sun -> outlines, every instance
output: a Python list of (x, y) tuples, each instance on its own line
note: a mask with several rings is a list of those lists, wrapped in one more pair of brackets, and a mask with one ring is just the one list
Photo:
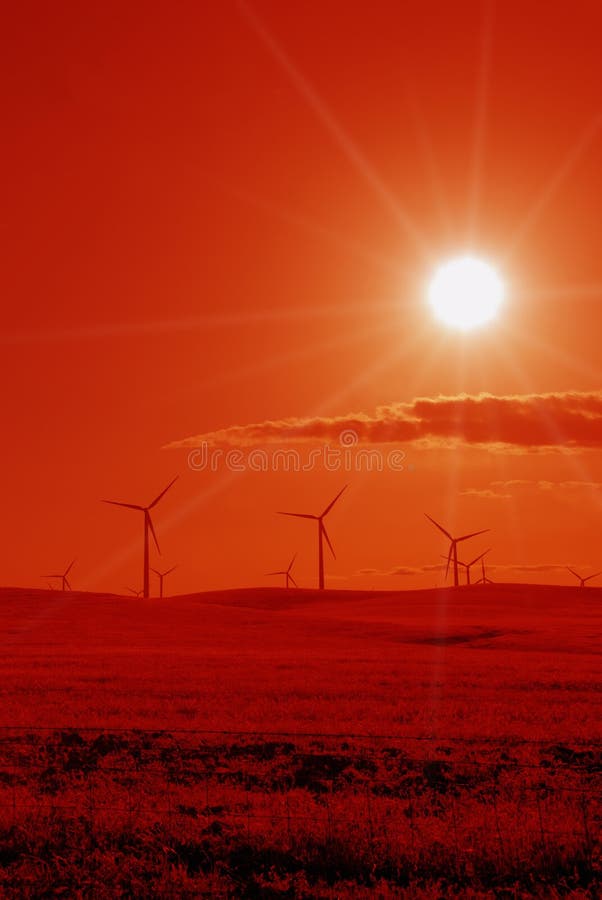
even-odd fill
[(495, 318), (504, 299), (504, 284), (494, 268), (483, 260), (470, 256), (463, 256), (449, 261), (440, 266), (435, 273), (428, 288), (428, 299), (436, 317), (450, 327), (465, 331), (478, 327)]

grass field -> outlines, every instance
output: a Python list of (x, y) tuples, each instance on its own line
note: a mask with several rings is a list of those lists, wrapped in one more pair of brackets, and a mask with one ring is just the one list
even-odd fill
[(82, 896), (431, 896), (435, 893), (486, 896), (537, 894), (595, 896), (600, 876), (602, 718), (600, 714), (602, 590), (494, 584), (467, 589), (384, 593), (258, 589), (149, 600), (104, 595), (6, 589), (0, 592), (2, 757), (0, 775), (3, 840), (0, 867), (6, 896), (72, 896), (74, 885), (83, 881)]

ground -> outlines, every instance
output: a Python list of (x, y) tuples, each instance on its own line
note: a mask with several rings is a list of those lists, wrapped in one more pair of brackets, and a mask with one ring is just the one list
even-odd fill
[(149, 876), (156, 896), (369, 896), (393, 896), (474, 891), (473, 896), (499, 896), (501, 892), (550, 890), (594, 897), (600, 870), (602, 720), (600, 716), (602, 589), (502, 584), (447, 590), (395, 592), (310, 591), (263, 588), (158, 599), (14, 589), (0, 591), (0, 626), (3, 637), (0, 716), (3, 853), (0, 862), (6, 896), (52, 896), (57, 884), (67, 896), (85, 870), (88, 896), (103, 896), (102, 885), (120, 871), (122, 896), (149, 896)]

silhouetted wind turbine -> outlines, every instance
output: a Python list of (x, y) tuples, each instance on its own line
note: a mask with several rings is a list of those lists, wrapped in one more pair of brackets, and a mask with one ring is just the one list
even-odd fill
[(61, 590), (65, 591), (68, 590), (72, 590), (72, 589), (67, 577), (73, 566), (76, 560), (73, 560), (66, 569), (64, 573), (60, 574), (52, 574), (41, 576), (45, 578), (50, 578), (61, 579)]
[(488, 577), (486, 575), (484, 560), (482, 558), (481, 563), (482, 575), (480, 579), (475, 584), (493, 584), (494, 582)]
[(568, 571), (570, 572), (579, 580), (581, 588), (585, 587), (586, 582), (602, 574), (602, 572), (597, 572), (586, 577), (582, 577), (575, 571), (570, 567), (567, 566)]
[(348, 486), (347, 484), (342, 489), (320, 515), (316, 515), (286, 512), (279, 512), (279, 514), (313, 520), (318, 522), (318, 560), (319, 590), (324, 589), (324, 566), (323, 539), (325, 539), (334, 558), (336, 557), (333, 547), (326, 530), (323, 521)]
[[(458, 559), (458, 565), (465, 569), (466, 577), (466, 583), (469, 587), (471, 584), (470, 570), (473, 565), (484, 557), (489, 551), (488, 549), (468, 563), (461, 561), (463, 560)], [(447, 559), (447, 556), (441, 554), (441, 558)]]
[(174, 565), (174, 566), (164, 572), (161, 572), (153, 568), (152, 567), (152, 571), (158, 576), (160, 588), (159, 597), (163, 599), (163, 581), (165, 577), (173, 571), (178, 566)]
[(468, 563), (463, 563), (466, 571), (466, 578), (467, 584), (469, 587), (471, 583), (470, 570), (473, 565), (479, 561), (483, 561), (484, 556), (490, 551), (490, 547), (489, 549), (485, 551)]
[(158, 496), (146, 507), (141, 505), (127, 503), (109, 500), (103, 500), (102, 502), (123, 507), (144, 513), (144, 546), (143, 569), (143, 597), (149, 598), (149, 530), (152, 535), (158, 552), (160, 553), (160, 549), (150, 514), (150, 510), (154, 508), (179, 477), (177, 475)]
[(481, 534), (486, 533), (490, 529), (486, 529), (471, 533), (455, 538), (453, 538), (449, 532), (427, 514), (424, 515), (450, 540), (450, 548), (447, 557), (447, 563), (445, 577), (446, 579), (449, 569), (450, 563), (453, 559), (454, 582), (454, 586), (459, 586), (459, 580), (458, 567), (457, 544), (468, 539)]
[(141, 597), (143, 592), (142, 590), (136, 590), (129, 587), (125, 588), (131, 593), (137, 597)]
[(287, 569), (283, 570), (266, 573), (266, 576), (285, 575), (285, 580), (286, 588), (289, 588), (289, 582), (291, 582), (295, 587), (299, 587), (296, 582), (291, 573), (292, 568), (296, 558), (296, 552)]

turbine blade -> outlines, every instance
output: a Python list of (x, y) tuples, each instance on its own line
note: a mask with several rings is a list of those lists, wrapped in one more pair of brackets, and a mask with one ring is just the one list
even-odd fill
[(336, 559), (336, 555), (333, 547), (325, 527), (321, 519), (320, 520), (320, 527), (323, 535), (326, 541), (334, 559)]
[(288, 567), (287, 571), (289, 574), (291, 570), (295, 561), (297, 554), (298, 553), (295, 553)]
[(109, 504), (136, 510), (140, 511), (144, 511), (144, 506), (138, 505), (116, 501), (108, 500), (102, 500), (100, 501)]
[(154, 528), (153, 524), (152, 519), (148, 510), (145, 510), (145, 515), (147, 518), (148, 523), (155, 545), (160, 556), (161, 554), (160, 549)]
[(489, 548), (489, 549), (485, 551), (478, 556), (473, 559), (469, 564), (468, 562), (468, 566), (472, 566), (473, 565), (480, 560), (482, 560), (484, 556), (488, 553), (491, 548)]
[(159, 571), (152, 567), (150, 567), (150, 570), (158, 576), (161, 577), (162, 572), (161, 574)]
[(277, 514), (289, 516), (298, 517), (315, 520), (319, 518), (318, 516), (308, 514), (304, 514), (289, 512), (277, 511)]
[(345, 485), (341, 490), (326, 508), (320, 517), (320, 518), (324, 518), (329, 512), (346, 489), (347, 489), (348, 485)]
[(478, 535), (488, 532), (491, 529), (485, 529), (476, 532), (464, 535), (460, 537), (456, 538), (456, 542), (458, 542), (463, 541)]
[(173, 485), (179, 476), (176, 476), (167, 486), (152, 502), (147, 508), (149, 510), (153, 508), (162, 498), (166, 493)]
[(65, 584), (68, 590), (72, 590), (70, 583), (66, 577), (65, 578)]
[(162, 574), (165, 576), (169, 574), (174, 571), (177, 567), (177, 564), (173, 566), (165, 572)]
[(598, 572), (593, 574), (592, 574), (583, 579), (585, 580), (583, 581), (588, 581), (600, 575), (602, 573)]
[(425, 515), (429, 521), (433, 524), (451, 541), (453, 541), (451, 534), (439, 524), (431, 517), (425, 513)]
[(66, 570), (64, 574), (67, 576), (71, 570), (76, 560), (74, 559), (70, 564)]
[(288, 577), (295, 587), (298, 587), (298, 584), (290, 573)]
[(581, 579), (581, 576), (574, 570), (571, 567), (567, 566), (568, 571), (572, 573), (576, 578)]

